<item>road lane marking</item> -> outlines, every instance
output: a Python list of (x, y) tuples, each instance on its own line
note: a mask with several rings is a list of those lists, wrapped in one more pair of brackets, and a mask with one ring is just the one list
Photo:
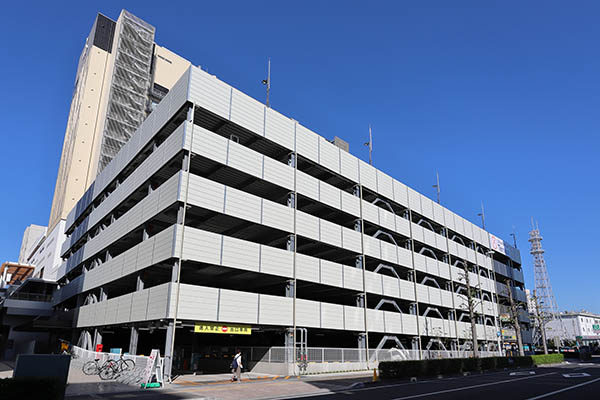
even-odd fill
[(511, 376), (525, 376), (534, 375), (537, 373), (534, 371), (524, 371), (520, 372), (512, 372), (508, 375)]
[(548, 393), (527, 399), (528, 400), (535, 400), (544, 398), (549, 396), (577, 388), (578, 387), (584, 386), (595, 382), (600, 381), (600, 377), (592, 380), (575, 385), (565, 388)]
[(585, 377), (589, 377), (591, 376), (587, 373), (583, 372), (584, 373), (574, 373), (562, 374), (563, 377), (568, 378), (576, 378)]
[(403, 397), (395, 398), (392, 400), (403, 400), (417, 398), (422, 397), (426, 397), (440, 394), (449, 393), (467, 390), (482, 387), (490, 386), (512, 382), (524, 380), (537, 378), (550, 375), (557, 374), (554, 372), (550, 373), (520, 378), (515, 379), (511, 379), (494, 382), (469, 386), (458, 388), (425, 393), (407, 396)]

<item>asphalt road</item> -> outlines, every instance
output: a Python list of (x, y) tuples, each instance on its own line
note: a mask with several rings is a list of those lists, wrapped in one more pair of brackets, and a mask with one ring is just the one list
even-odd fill
[[(515, 400), (526, 399), (532, 400), (543, 399), (600, 399), (600, 363), (574, 363), (557, 367), (546, 367), (515, 371), (508, 371), (453, 378), (430, 380), (413, 383), (382, 384), (378, 386), (368, 386), (361, 389), (347, 390), (331, 394), (316, 396), (302, 396), (303, 399), (381, 399), (398, 400), (421, 399), (442, 399), (446, 400), (455, 399)], [(564, 374), (587, 374), (579, 376), (568, 377)]]
[(553, 367), (544, 367), (428, 380), (412, 383), (405, 381), (393, 383), (389, 382), (371, 383), (369, 377), (309, 377), (249, 382), (238, 384), (176, 385), (160, 390), (140, 390), (124, 393), (98, 393), (68, 397), (68, 400), (99, 399), (112, 400), (132, 398), (149, 400), (212, 399), (233, 400), (248, 399), (273, 400), (298, 398), (332, 400), (339, 399), (398, 400), (421, 399), (433, 400), (462, 399), (502, 400), (575, 399), (600, 399), (600, 359), (595, 358), (595, 363), (584, 363), (574, 362)]

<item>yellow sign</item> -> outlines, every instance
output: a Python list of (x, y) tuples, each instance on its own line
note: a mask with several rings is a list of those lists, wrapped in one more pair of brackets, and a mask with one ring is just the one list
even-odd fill
[(245, 325), (223, 325), (215, 323), (195, 323), (194, 333), (203, 333), (226, 334), (251, 335), (251, 326)]

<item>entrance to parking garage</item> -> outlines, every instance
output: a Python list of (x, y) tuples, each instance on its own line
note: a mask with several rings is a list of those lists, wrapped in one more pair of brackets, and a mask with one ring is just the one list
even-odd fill
[(192, 324), (187, 323), (177, 329), (175, 341), (173, 364), (173, 372), (177, 374), (188, 373), (206, 374), (211, 373), (226, 373), (230, 371), (230, 364), (237, 348), (242, 349), (244, 364), (245, 369), (252, 369), (254, 361), (262, 359), (262, 353), (266, 354), (271, 346), (284, 346), (285, 340), (285, 330), (281, 328), (268, 328), (246, 325), (232, 325), (204, 322), (199, 322)]

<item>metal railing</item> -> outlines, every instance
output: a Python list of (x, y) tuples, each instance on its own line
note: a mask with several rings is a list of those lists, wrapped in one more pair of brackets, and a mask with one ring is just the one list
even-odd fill
[[(279, 347), (247, 347), (241, 349), (248, 361), (255, 362), (280, 363), (304, 361), (310, 363), (330, 363), (334, 362), (347, 363), (366, 362), (366, 352), (364, 349), (352, 348), (326, 348), (308, 347), (305, 355), (300, 354), (297, 348), (295, 359), (293, 356), (293, 348)], [(372, 349), (368, 352), (369, 363), (377, 363), (381, 361), (394, 361), (428, 359), (453, 358), (469, 358), (473, 357), (473, 351), (431, 350), (407, 350), (396, 348), (378, 350)], [(497, 351), (479, 351), (479, 357), (483, 357), (502, 356), (501, 352)]]

